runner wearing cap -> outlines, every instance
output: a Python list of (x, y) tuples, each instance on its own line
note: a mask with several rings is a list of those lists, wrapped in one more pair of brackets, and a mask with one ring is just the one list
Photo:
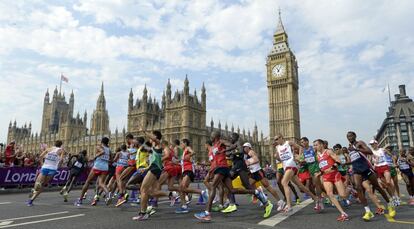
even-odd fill
[(297, 175), (298, 170), (297, 165), (295, 161), (295, 156), (293, 153), (292, 147), (301, 148), (296, 143), (289, 141), (285, 141), (282, 135), (278, 134), (274, 139), (273, 145), (276, 149), (275, 156), (277, 160), (282, 161), (285, 173), (283, 177), (282, 184), (285, 192), (287, 204), (285, 208), (282, 211), (285, 213), (292, 211), (292, 207), (290, 193), (289, 182), (291, 181), (301, 190), (311, 196), (314, 201), (318, 204), (318, 197), (315, 195), (307, 188), (301, 183)]
[(383, 186), (385, 188), (392, 198), (392, 201), (397, 205), (400, 201), (395, 190), (394, 184), (392, 180), (390, 172), (390, 168), (386, 160), (386, 153), (384, 149), (383, 148), (379, 148), (378, 143), (376, 140), (371, 140), (370, 143), (369, 143), (372, 149), (373, 154), (372, 159), (374, 163), (374, 165), (375, 171)]
[[(252, 148), (251, 144), (247, 142), (243, 146), (243, 150), (246, 156), (245, 158), (245, 162), (249, 169), (250, 173), (250, 177), (252, 181), (251, 183), (252, 185), (256, 183), (257, 182), (261, 182), (264, 188), (272, 194), (276, 200), (277, 201), (278, 209), (283, 209), (286, 203), (282, 200), (280, 198), (275, 189), (270, 185), (268, 180), (265, 175), (265, 174), (260, 165), (260, 162), (258, 157), (256, 153)], [(267, 205), (271, 205), (266, 209), (265, 213), (264, 218), (266, 218), (270, 216), (273, 206), (269, 200)]]

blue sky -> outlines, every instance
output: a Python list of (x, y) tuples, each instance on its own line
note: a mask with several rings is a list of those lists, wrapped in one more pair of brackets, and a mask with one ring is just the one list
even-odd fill
[(194, 1), (111, 1), (107, 0), (57, 1), (0, 1), (0, 142), (6, 140), (7, 128), (10, 120), (17, 120), (19, 126), (31, 121), (35, 132), (40, 130), (43, 97), (47, 88), (51, 91), (59, 84), (60, 72), (69, 78), (69, 83), (62, 86), (67, 96), (72, 89), (75, 94), (75, 110), (81, 113), (88, 111), (88, 122), (95, 106), (101, 81), (105, 82), (105, 91), (112, 130), (121, 129), (126, 124), (128, 93), (132, 87), (135, 98), (142, 95), (142, 89), (146, 83), (150, 94), (160, 100), (168, 78), (172, 80), (173, 90), (182, 90), (185, 74), (189, 77), (191, 90), (200, 94), (201, 84), (205, 82), (207, 90), (207, 123), (213, 118), (236, 128), (252, 129), (255, 121), (266, 136), (268, 132), (267, 91), (265, 77), (265, 59), (272, 46), (272, 36), (277, 24), (277, 9), (281, 7), (284, 26), (288, 33), (290, 46), (296, 55), (299, 65), (301, 128), (302, 135), (312, 139), (323, 138), (333, 143), (346, 143), (345, 133), (349, 130), (355, 130), (366, 142), (375, 134), (386, 114), (388, 95), (381, 91), (389, 82), (392, 94), (397, 93), (399, 84), (406, 84), (408, 94), (414, 98), (414, 29), (413, 20), (414, 2), (408, 0), (394, 1), (332, 1), (326, 0), (304, 1), (249, 0), (233, 1), (204, 0)]

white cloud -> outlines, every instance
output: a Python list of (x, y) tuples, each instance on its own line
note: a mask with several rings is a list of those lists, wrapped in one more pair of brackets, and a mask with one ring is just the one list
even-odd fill
[(366, 48), (366, 49), (362, 51), (359, 55), (359, 60), (365, 62), (370, 63), (374, 61), (376, 61), (384, 56), (385, 52), (385, 50), (384, 46), (380, 45), (376, 45), (376, 46)]

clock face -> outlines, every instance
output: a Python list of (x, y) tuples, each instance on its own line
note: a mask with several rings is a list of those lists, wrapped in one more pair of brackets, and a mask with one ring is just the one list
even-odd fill
[(272, 76), (275, 77), (279, 77), (283, 76), (283, 75), (285, 71), (284, 65), (280, 64), (278, 64), (274, 66), (272, 70)]

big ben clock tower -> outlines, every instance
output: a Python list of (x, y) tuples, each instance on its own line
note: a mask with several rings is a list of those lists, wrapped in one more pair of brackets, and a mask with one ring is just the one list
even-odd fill
[(269, 101), (269, 116), (270, 136), (271, 140), (278, 133), (282, 134), (286, 139), (293, 140), (298, 140), (300, 137), (300, 120), (299, 109), (298, 88), (299, 84), (298, 79), (298, 68), (296, 58), (292, 51), (289, 49), (288, 36), (282, 23), (280, 11), (279, 9), (279, 20), (276, 31), (273, 36), (273, 46), (267, 57), (267, 61), (266, 65), (267, 71), (267, 82)]

